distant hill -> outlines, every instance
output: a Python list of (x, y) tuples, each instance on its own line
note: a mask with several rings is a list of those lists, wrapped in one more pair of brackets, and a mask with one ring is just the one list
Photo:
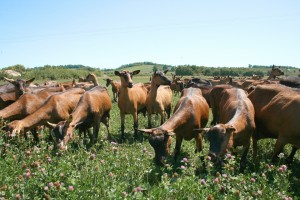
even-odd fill
[(134, 63), (123, 65), (115, 69), (107, 69), (101, 70), (107, 75), (111, 75), (113, 74), (115, 70), (129, 70), (127, 71), (141, 70), (140, 75), (145, 75), (147, 76), (153, 73), (153, 69), (161, 70), (170, 69), (170, 70), (174, 69), (174, 66), (168, 65), (160, 64), (149, 62), (138, 62)]

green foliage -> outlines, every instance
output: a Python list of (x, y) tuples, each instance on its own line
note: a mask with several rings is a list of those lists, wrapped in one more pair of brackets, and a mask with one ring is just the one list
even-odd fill
[(46, 66), (26, 69), (24, 73), (24, 78), (30, 78), (35, 77), (36, 80), (55, 80), (66, 79), (64, 80), (71, 79), (76, 79), (80, 77), (86, 77), (89, 73), (93, 73), (97, 76), (101, 76), (101, 71), (98, 69), (90, 67), (88, 67), (80, 65), (66, 65), (56, 66), (44, 65)]
[(5, 70), (13, 70), (21, 73), (25, 71), (27, 69), (23, 66), (25, 65), (18, 64), (16, 65), (10, 66), (2, 69)]

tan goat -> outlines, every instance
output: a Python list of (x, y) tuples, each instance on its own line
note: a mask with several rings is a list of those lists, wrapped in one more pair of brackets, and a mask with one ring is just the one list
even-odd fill
[(111, 105), (112, 105), (107, 89), (100, 86), (97, 86), (92, 89), (84, 93), (80, 99), (76, 107), (70, 115), (66, 121), (56, 124), (48, 123), (52, 128), (52, 132), (54, 133), (59, 148), (66, 149), (66, 145), (69, 139), (73, 138), (74, 129), (78, 127), (80, 129), (84, 131), (89, 128), (93, 126), (93, 136), (91, 139), (91, 144), (96, 143), (100, 126), (100, 122), (104, 123), (107, 129), (109, 139), (111, 138), (109, 130), (109, 122)]
[(108, 79), (105, 79), (106, 83), (106, 87), (108, 87), (110, 85), (112, 86), (113, 98), (114, 101), (117, 102), (120, 90), (121, 84), (121, 82), (119, 81), (115, 81), (110, 78), (106, 78)]
[(176, 135), (175, 155), (174, 156), (175, 160), (176, 160), (180, 152), (181, 145), (183, 140), (191, 140), (194, 138), (196, 141), (196, 151), (202, 151), (202, 137), (200, 133), (195, 133), (194, 130), (196, 128), (205, 127), (208, 121), (209, 117), (209, 107), (206, 101), (202, 95), (201, 90), (197, 88), (187, 88), (182, 91), (182, 96), (176, 105), (174, 110), (174, 114), (162, 125), (156, 128), (148, 129), (141, 129), (140, 131), (150, 134), (149, 137), (149, 141), (150, 145), (154, 148), (155, 152), (155, 160), (157, 164), (161, 164), (162, 159), (169, 154), (169, 151), (171, 143), (171, 136)]
[(146, 105), (147, 109), (148, 121), (148, 128), (152, 128), (151, 119), (151, 115), (154, 114), (160, 114), (161, 118), (161, 124), (163, 124), (166, 118), (166, 112), (168, 116), (169, 119), (170, 117), (172, 101), (172, 91), (169, 86), (172, 82), (164, 75), (169, 71), (167, 70), (163, 71), (165, 72), (155, 71), (154, 73), (151, 80), (151, 89), (147, 96)]
[(120, 93), (118, 100), (118, 106), (120, 110), (121, 122), (121, 130), (122, 138), (124, 138), (124, 131), (125, 125), (124, 127), (125, 119), (125, 114), (130, 114), (133, 116), (134, 122), (134, 135), (137, 139), (138, 125), (138, 114), (141, 110), (142, 111), (145, 117), (146, 111), (146, 106), (147, 90), (144, 86), (143, 84), (133, 84), (132, 80), (132, 76), (138, 74), (141, 70), (137, 70), (132, 72), (126, 71), (114, 71), (115, 75), (119, 76), (121, 80), (121, 84)]

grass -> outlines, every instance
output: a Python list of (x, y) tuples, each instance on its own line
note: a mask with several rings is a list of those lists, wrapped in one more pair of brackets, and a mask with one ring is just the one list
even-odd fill
[[(204, 150), (200, 153), (194, 153), (195, 141), (184, 141), (178, 162), (173, 161), (172, 156), (167, 157), (164, 167), (157, 167), (153, 162), (154, 152), (147, 140), (147, 135), (144, 135), (144, 142), (138, 142), (133, 139), (133, 121), (131, 116), (126, 116), (125, 133), (127, 141), (121, 142), (120, 137), (120, 121), (119, 110), (116, 103), (113, 103), (110, 125), (111, 133), (117, 142), (110, 142), (106, 140), (107, 133), (105, 127), (101, 125), (98, 143), (89, 150), (82, 144), (82, 140), (77, 136), (70, 144), (67, 152), (53, 150), (53, 144), (48, 139), (48, 129), (40, 132), (41, 141), (38, 147), (33, 146), (32, 136), (26, 141), (22, 136), (11, 139), (4, 137), (4, 131), (0, 137), (0, 167), (1, 171), (0, 182), (0, 198), (11, 199), (128, 199), (256, 199), (282, 199), (290, 197), (297, 199), (300, 195), (299, 187), (300, 183), (299, 154), (295, 157), (294, 163), (285, 168), (284, 158), (280, 158), (277, 164), (271, 166), (270, 161), (275, 140), (269, 139), (259, 141), (259, 150), (260, 165), (253, 164), (251, 149), (248, 155), (248, 166), (243, 174), (238, 171), (239, 166), (240, 152), (232, 156), (228, 155), (226, 164), (222, 170), (214, 167), (207, 156), (209, 144), (204, 139)], [(140, 115), (139, 128), (147, 127), (147, 119)], [(134, 77), (135, 81), (147, 82), (146, 77)], [(155, 126), (159, 125), (160, 118), (153, 116)], [(174, 95), (173, 102), (173, 107), (180, 97)], [(284, 153), (285, 157), (290, 150), (290, 146)], [(100, 79), (100, 84), (104, 86), (104, 81)], [(170, 149), (174, 149), (175, 139)]]

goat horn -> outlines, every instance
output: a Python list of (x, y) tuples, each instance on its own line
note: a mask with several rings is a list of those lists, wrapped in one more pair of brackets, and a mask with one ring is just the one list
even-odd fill
[(51, 123), (48, 121), (47, 120), (47, 124), (52, 128), (56, 127), (57, 125), (58, 124)]

